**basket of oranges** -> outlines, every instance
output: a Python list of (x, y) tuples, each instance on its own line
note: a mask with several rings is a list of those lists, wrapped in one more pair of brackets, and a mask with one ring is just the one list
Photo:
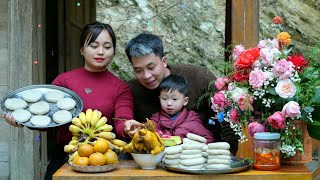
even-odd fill
[(94, 144), (86, 143), (81, 144), (75, 152), (71, 155), (69, 159), (69, 163), (73, 170), (80, 172), (105, 172), (114, 170), (117, 166), (118, 162), (118, 155), (111, 149), (109, 147), (107, 140), (101, 138), (97, 140)]

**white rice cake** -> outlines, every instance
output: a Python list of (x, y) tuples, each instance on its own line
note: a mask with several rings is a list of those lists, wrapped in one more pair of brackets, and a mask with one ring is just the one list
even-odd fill
[(72, 115), (69, 111), (65, 110), (60, 110), (58, 111), (53, 114), (53, 119), (56, 123), (61, 124), (71, 121), (72, 117)]
[(60, 99), (57, 103), (57, 107), (62, 110), (70, 110), (74, 108), (76, 106), (76, 102), (71, 98), (62, 98), (64, 99)]
[(28, 121), (31, 117), (31, 113), (29, 111), (22, 109), (18, 109), (14, 111), (13, 111), (11, 115), (13, 116), (16, 121), (20, 122), (24, 122)]
[(30, 120), (31, 123), (36, 126), (41, 127), (45, 127), (49, 125), (51, 121), (51, 118), (47, 116), (43, 115), (34, 115), (36, 116), (32, 116)]
[(34, 90), (30, 89), (32, 90), (27, 90), (22, 92), (21, 94), (21, 98), (26, 101), (29, 102), (34, 103), (32, 102), (36, 102), (40, 100), (42, 96), (43, 95), (41, 91), (35, 90)]
[(20, 109), (24, 109), (28, 106), (27, 102), (22, 99), (18, 98), (9, 98), (5, 101), (4, 105), (6, 108), (6, 109), (14, 111), (15, 110)]
[(64, 98), (64, 93), (57, 91), (52, 91), (48, 92), (45, 96), (46, 101), (55, 103)]
[(50, 105), (47, 102), (42, 101), (34, 103), (29, 106), (29, 110), (32, 114), (41, 115), (48, 113), (50, 109)]

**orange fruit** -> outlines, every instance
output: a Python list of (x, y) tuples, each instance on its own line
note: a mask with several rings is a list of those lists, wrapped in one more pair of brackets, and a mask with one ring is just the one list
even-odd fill
[(106, 157), (101, 153), (100, 152), (96, 152), (92, 154), (89, 157), (89, 164), (93, 166), (98, 166), (105, 165), (106, 161)]
[(118, 162), (118, 157), (116, 153), (110, 149), (104, 154), (106, 157), (106, 164), (114, 164)]
[(98, 139), (94, 145), (93, 148), (94, 152), (99, 152), (103, 154), (107, 152), (109, 148), (109, 145), (107, 141), (102, 139)]
[(77, 156), (73, 159), (72, 163), (73, 161), (73, 164), (83, 166), (89, 166), (89, 158), (87, 157), (83, 157)]
[(79, 146), (78, 151), (79, 156), (84, 157), (88, 157), (93, 153), (94, 153), (93, 147), (91, 145), (87, 144), (83, 144)]

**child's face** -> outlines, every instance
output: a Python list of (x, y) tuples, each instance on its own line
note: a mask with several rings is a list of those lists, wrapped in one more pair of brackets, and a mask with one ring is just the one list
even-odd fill
[(171, 90), (169, 91), (161, 91), (159, 96), (162, 110), (166, 112), (167, 114), (172, 115), (176, 114), (176, 113), (180, 112), (183, 107), (183, 106), (187, 105), (188, 101), (188, 97), (185, 97), (183, 94), (176, 90), (172, 91)]

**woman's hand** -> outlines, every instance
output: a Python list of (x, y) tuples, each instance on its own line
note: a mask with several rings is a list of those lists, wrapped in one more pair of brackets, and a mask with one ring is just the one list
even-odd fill
[(20, 128), (25, 127), (23, 125), (17, 122), (11, 114), (6, 114), (4, 115), (3, 116), (3, 117), (7, 123), (15, 127), (22, 127)]
[(125, 133), (129, 135), (129, 137), (133, 137), (134, 134), (138, 131), (144, 127), (145, 127), (144, 124), (141, 123), (135, 120), (127, 120), (124, 124), (125, 127), (124, 128)]

